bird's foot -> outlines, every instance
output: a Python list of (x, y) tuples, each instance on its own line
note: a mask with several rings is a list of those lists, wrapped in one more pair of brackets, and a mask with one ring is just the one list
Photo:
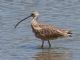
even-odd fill
[(50, 43), (49, 48), (51, 48), (51, 44)]
[(49, 48), (51, 48), (51, 45), (49, 40), (48, 39)]
[(43, 48), (43, 45), (41, 45), (41, 48)]

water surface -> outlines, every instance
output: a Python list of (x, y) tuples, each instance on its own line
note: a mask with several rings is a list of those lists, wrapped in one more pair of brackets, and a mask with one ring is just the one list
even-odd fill
[[(60, 60), (58, 59), (63, 60), (80, 60), (80, 1), (78, 0), (0, 0), (0, 60)], [(43, 49), (40, 48), (41, 42), (42, 41), (36, 38), (35, 37), (31, 30), (30, 23), (31, 19), (26, 20), (26, 21), (21, 23), (17, 28), (18, 29), (14, 29), (15, 24), (22, 19), (29, 15), (30, 15), (30, 13), (34, 10), (40, 11), (38, 12), (40, 13), (39, 20), (41, 22), (43, 22), (54, 25), (58, 27), (72, 30), (73, 34), (72, 37), (68, 38), (59, 39), (52, 41), (51, 40), (52, 48), (50, 49), (48, 49), (48, 46), (46, 42), (45, 43), (45, 48)]]

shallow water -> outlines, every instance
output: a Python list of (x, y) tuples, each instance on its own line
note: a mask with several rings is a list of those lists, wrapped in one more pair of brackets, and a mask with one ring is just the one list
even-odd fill
[[(58, 59), (63, 60), (80, 60), (80, 1), (78, 0), (0, 0), (0, 60), (60, 60)], [(35, 38), (35, 37), (31, 30), (30, 23), (31, 19), (26, 20), (26, 21), (21, 23), (15, 30), (14, 28), (15, 24), (22, 19), (29, 15), (30, 15), (30, 13), (34, 10), (36, 10), (40, 12), (39, 21), (54, 25), (58, 27), (72, 30), (73, 34), (72, 33), (72, 37), (67, 38), (59, 39), (52, 41), (51, 40), (52, 48), (50, 49), (48, 49), (48, 46), (46, 42), (45, 41), (45, 45), (44, 49), (42, 49), (40, 48), (41, 42), (39, 39)]]

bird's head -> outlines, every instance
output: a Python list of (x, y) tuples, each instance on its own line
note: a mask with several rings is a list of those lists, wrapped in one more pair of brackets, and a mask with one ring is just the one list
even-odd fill
[(37, 11), (33, 11), (29, 16), (25, 18), (18, 22), (15, 26), (15, 28), (23, 21), (29, 18), (29, 17), (33, 17), (34, 18), (39, 16), (39, 13)]
[(35, 17), (39, 16), (39, 13), (37, 11), (33, 11), (31, 14), (31, 17)]

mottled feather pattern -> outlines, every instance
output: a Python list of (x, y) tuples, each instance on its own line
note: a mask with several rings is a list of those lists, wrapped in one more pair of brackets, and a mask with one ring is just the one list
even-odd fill
[[(49, 39), (55, 39), (59, 37), (64, 37), (65, 33), (67, 36), (67, 32), (63, 31), (65, 30), (58, 29), (55, 27), (51, 25), (45, 24), (45, 25), (41, 23), (38, 23), (36, 26), (37, 26), (42, 29), (37, 30), (39, 29), (35, 29), (34, 24), (30, 26), (32, 26), (32, 29), (35, 34), (35, 36), (43, 40), (49, 40), (47, 39), (51, 40)], [(36, 28), (37, 28), (38, 27), (36, 27)], [(64, 33), (63, 34), (63, 32), (64, 32)]]

